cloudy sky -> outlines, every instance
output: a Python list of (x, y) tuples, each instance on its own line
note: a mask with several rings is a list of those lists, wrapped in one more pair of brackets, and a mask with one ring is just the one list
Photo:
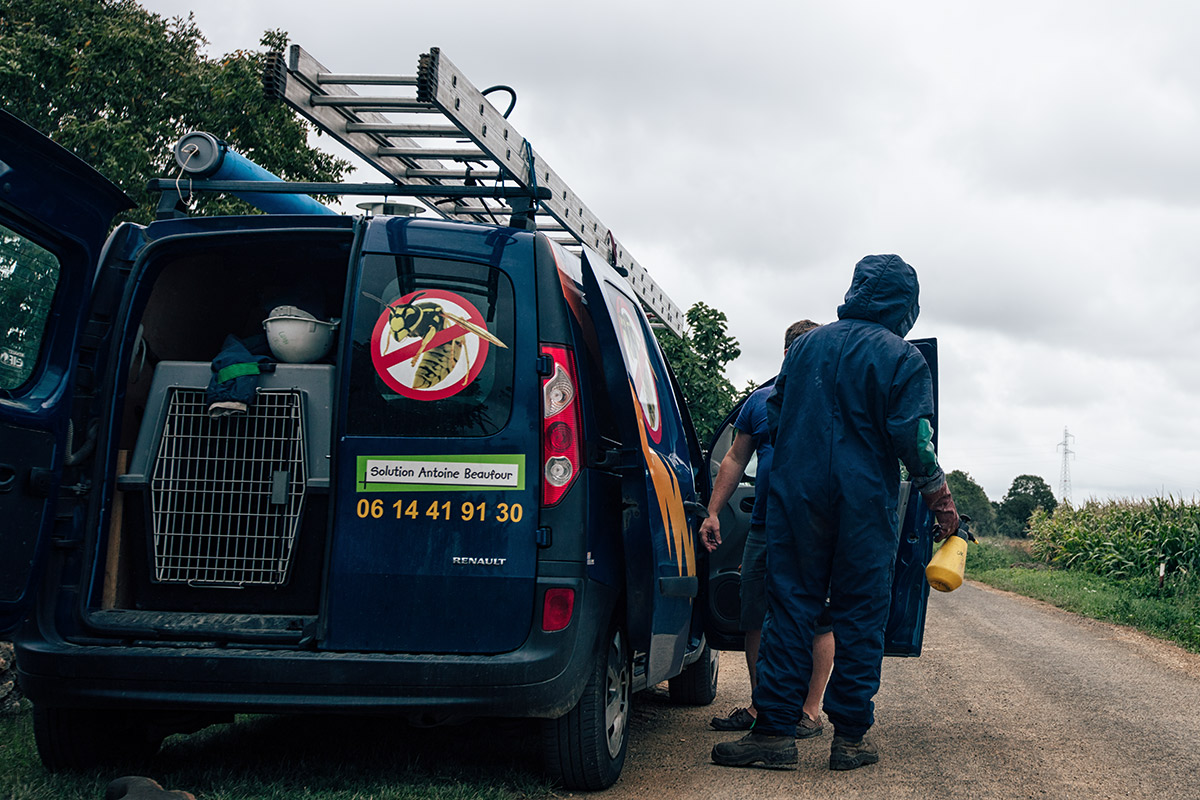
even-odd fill
[(724, 311), (744, 353), (729, 369), (735, 384), (768, 378), (779, 365), (782, 329), (797, 318), (831, 321), (860, 256), (896, 252), (918, 269), (923, 313), (910, 336), (938, 338), (941, 366), (940, 454), (944, 468), (966, 470), (998, 501), (1018, 474), (1037, 474), (1059, 492), (1064, 427), (1070, 430), (1072, 499), (1169, 495), (1200, 500), (1200, 187), (1200, 5), (1189, 0), (1014, 0), (1003, 4), (924, 0), (827, 3), (810, 0), (649, 2), (388, 2), (289, 0), (141, 0), (143, 7), (168, 17), (193, 11), (215, 54), (256, 47), (264, 29), (280, 28), (334, 72), (415, 74), (418, 55), (437, 45), (479, 87), (504, 82), (520, 95), (511, 121), (684, 310), (699, 300)]

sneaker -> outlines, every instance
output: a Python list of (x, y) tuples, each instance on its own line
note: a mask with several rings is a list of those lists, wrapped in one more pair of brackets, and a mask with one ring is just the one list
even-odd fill
[(790, 736), (778, 736), (759, 734), (752, 731), (736, 741), (718, 743), (713, 748), (711, 757), (714, 764), (726, 766), (748, 766), (759, 763), (768, 768), (787, 769), (794, 768), (798, 762), (798, 756), (794, 738)]
[(801, 712), (801, 716), (796, 728), (795, 738), (800, 739), (805, 739), (821, 735), (823, 731), (823, 723), (819, 714), (816, 720), (809, 717), (805, 712)]
[(854, 740), (835, 735), (832, 742), (829, 766), (830, 770), (849, 770), (878, 762), (879, 758), (878, 751), (874, 745), (864, 737)]
[(755, 721), (755, 717), (751, 715), (747, 708), (738, 707), (733, 709), (726, 717), (715, 717), (710, 721), (710, 725), (713, 729), (721, 731), (739, 731), (750, 730)]

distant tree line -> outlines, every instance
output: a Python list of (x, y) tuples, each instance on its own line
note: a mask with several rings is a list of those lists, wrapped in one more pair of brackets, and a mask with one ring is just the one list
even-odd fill
[(1049, 485), (1039, 476), (1025, 474), (1015, 477), (1009, 489), (999, 502), (989, 500), (984, 490), (965, 471), (955, 470), (948, 474), (947, 478), (959, 512), (971, 518), (970, 528), (974, 533), (986, 535), (999, 535), (1023, 538), (1029, 534), (1029, 522), (1034, 510), (1039, 508), (1051, 515), (1057, 506), (1057, 502)]

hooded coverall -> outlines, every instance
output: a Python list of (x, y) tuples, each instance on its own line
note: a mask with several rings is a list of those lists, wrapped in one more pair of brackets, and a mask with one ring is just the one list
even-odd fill
[(775, 445), (767, 513), (768, 609), (757, 668), (759, 681), (753, 700), (759, 712), (755, 733), (792, 736), (811, 675), (814, 623), (828, 595), (837, 653), (824, 707), (837, 735), (858, 740), (873, 723), (873, 697), (878, 691), (898, 540), (897, 511), (901, 460), (908, 469), (914, 489), (926, 493), (945, 483), (931, 444), (934, 399), (930, 369), (917, 348), (902, 339), (917, 319), (919, 289), (915, 270), (896, 255), (866, 256), (858, 264), (837, 320), (807, 333), (789, 351), (768, 403), (768, 422)]

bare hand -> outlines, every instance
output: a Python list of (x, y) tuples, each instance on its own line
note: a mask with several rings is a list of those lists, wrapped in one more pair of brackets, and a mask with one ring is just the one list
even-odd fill
[(720, 544), (721, 540), (719, 528), (719, 521), (717, 515), (711, 515), (702, 522), (699, 533), (702, 543), (709, 552), (713, 552)]

